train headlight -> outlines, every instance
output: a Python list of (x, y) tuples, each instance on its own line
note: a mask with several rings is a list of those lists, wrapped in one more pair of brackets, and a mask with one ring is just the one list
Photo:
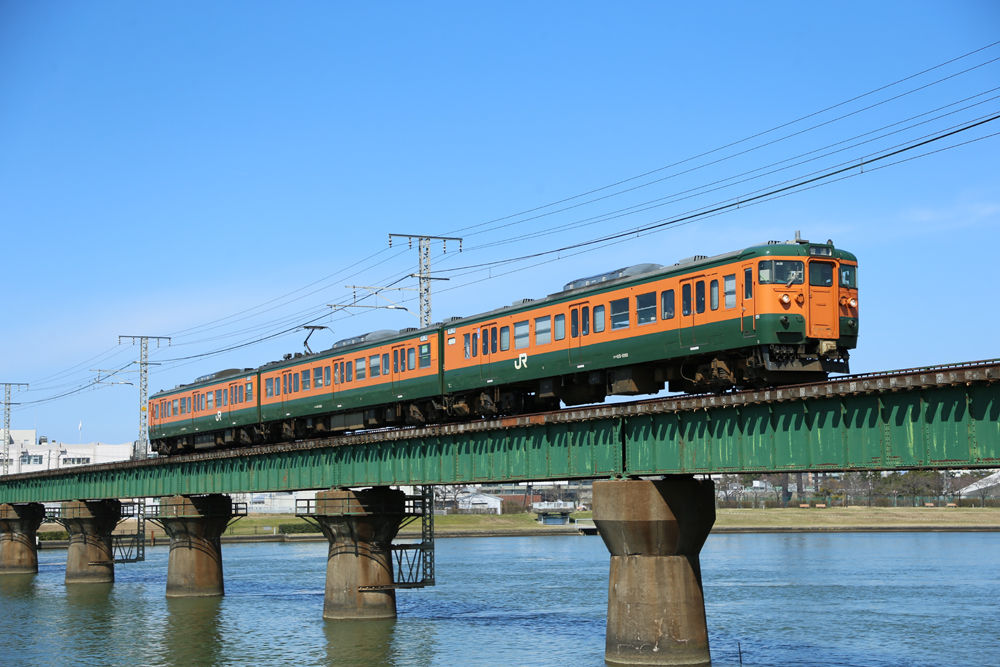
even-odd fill
[(849, 301), (849, 306), (853, 308), (857, 307), (858, 303), (856, 299), (852, 297)]
[(788, 294), (784, 294), (780, 299), (781, 303), (787, 306), (788, 305), (790, 304), (791, 300)]

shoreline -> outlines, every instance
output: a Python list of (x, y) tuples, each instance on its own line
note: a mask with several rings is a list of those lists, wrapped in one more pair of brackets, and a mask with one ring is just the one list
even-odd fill
[[(900, 525), (896, 526), (719, 526), (712, 528), (711, 534), (822, 533), (908, 533), (912, 532), (951, 533), (973, 532), (977, 533), (1000, 532), (1000, 526), (952, 525)], [(574, 525), (563, 527), (550, 527), (535, 529), (470, 530), (447, 530), (435, 531), (435, 538), (529, 537), (568, 536), (589, 536)], [(327, 541), (322, 533), (294, 533), (270, 535), (225, 535), (221, 537), (222, 544), (243, 543), (272, 543), (320, 542)], [(67, 549), (69, 540), (45, 540), (38, 543), (39, 550)], [(169, 544), (169, 538), (164, 536), (153, 539), (146, 537), (145, 546), (164, 546)], [(404, 533), (398, 536), (403, 539), (419, 539), (419, 534)]]

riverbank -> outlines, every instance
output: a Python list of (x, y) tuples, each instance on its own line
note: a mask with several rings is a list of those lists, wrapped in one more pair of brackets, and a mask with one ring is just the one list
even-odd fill
[[(858, 532), (1000, 532), (1000, 508), (899, 507), (895, 508), (853, 506), (832, 508), (718, 509), (713, 533)], [(573, 523), (562, 525), (541, 525), (531, 513), (499, 515), (441, 515), (435, 517), (435, 534), (437, 538), (572, 535), (580, 534), (576, 520), (591, 526), (592, 512), (581, 512), (572, 515)], [(301, 518), (285, 514), (254, 514), (234, 522), (223, 535), (223, 542), (270, 541), (321, 541), (326, 538)], [(158, 526), (150, 523), (147, 527), (147, 544), (165, 544), (168, 538)], [(421, 525), (415, 521), (400, 529), (400, 537), (418, 537)], [(41, 548), (66, 548), (65, 539), (43, 540)], [(51, 535), (62, 528), (48, 523), (39, 532)], [(119, 532), (127, 533), (130, 527), (127, 521), (120, 525)]]

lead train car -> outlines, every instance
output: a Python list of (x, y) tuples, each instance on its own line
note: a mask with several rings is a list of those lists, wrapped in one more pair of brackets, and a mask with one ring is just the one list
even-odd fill
[(557, 293), (468, 318), (457, 318), (425, 328), (374, 332), (338, 342), (331, 349), (311, 355), (296, 354), (256, 369), (223, 371), (154, 395), (149, 404), (150, 437), (155, 451), (165, 455), (196, 449), (280, 442), (343, 431), (541, 410), (604, 400), (605, 396), (654, 393), (668, 385), (671, 391), (697, 392), (796, 383), (825, 378), (828, 372), (848, 372), (848, 351), (856, 346), (859, 327), (856, 257), (832, 244), (800, 241), (774, 242), (712, 257), (697, 256), (668, 267), (647, 264), (573, 281)]

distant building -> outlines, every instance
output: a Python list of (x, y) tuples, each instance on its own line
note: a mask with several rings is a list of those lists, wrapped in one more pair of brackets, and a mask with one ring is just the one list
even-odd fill
[(502, 513), (502, 501), (499, 497), (476, 492), (458, 494), (456, 498), (457, 507), (460, 512), (483, 514), (496, 514), (498, 515)]
[[(35, 429), (11, 429), (7, 445), (7, 466), (9, 474), (14, 474), (59, 469), (68, 467), (125, 461), (131, 458), (134, 442), (111, 444), (96, 442), (81, 444), (58, 443), (50, 441), (44, 436), (37, 438)], [(0, 442), (0, 459), (4, 453)]]

